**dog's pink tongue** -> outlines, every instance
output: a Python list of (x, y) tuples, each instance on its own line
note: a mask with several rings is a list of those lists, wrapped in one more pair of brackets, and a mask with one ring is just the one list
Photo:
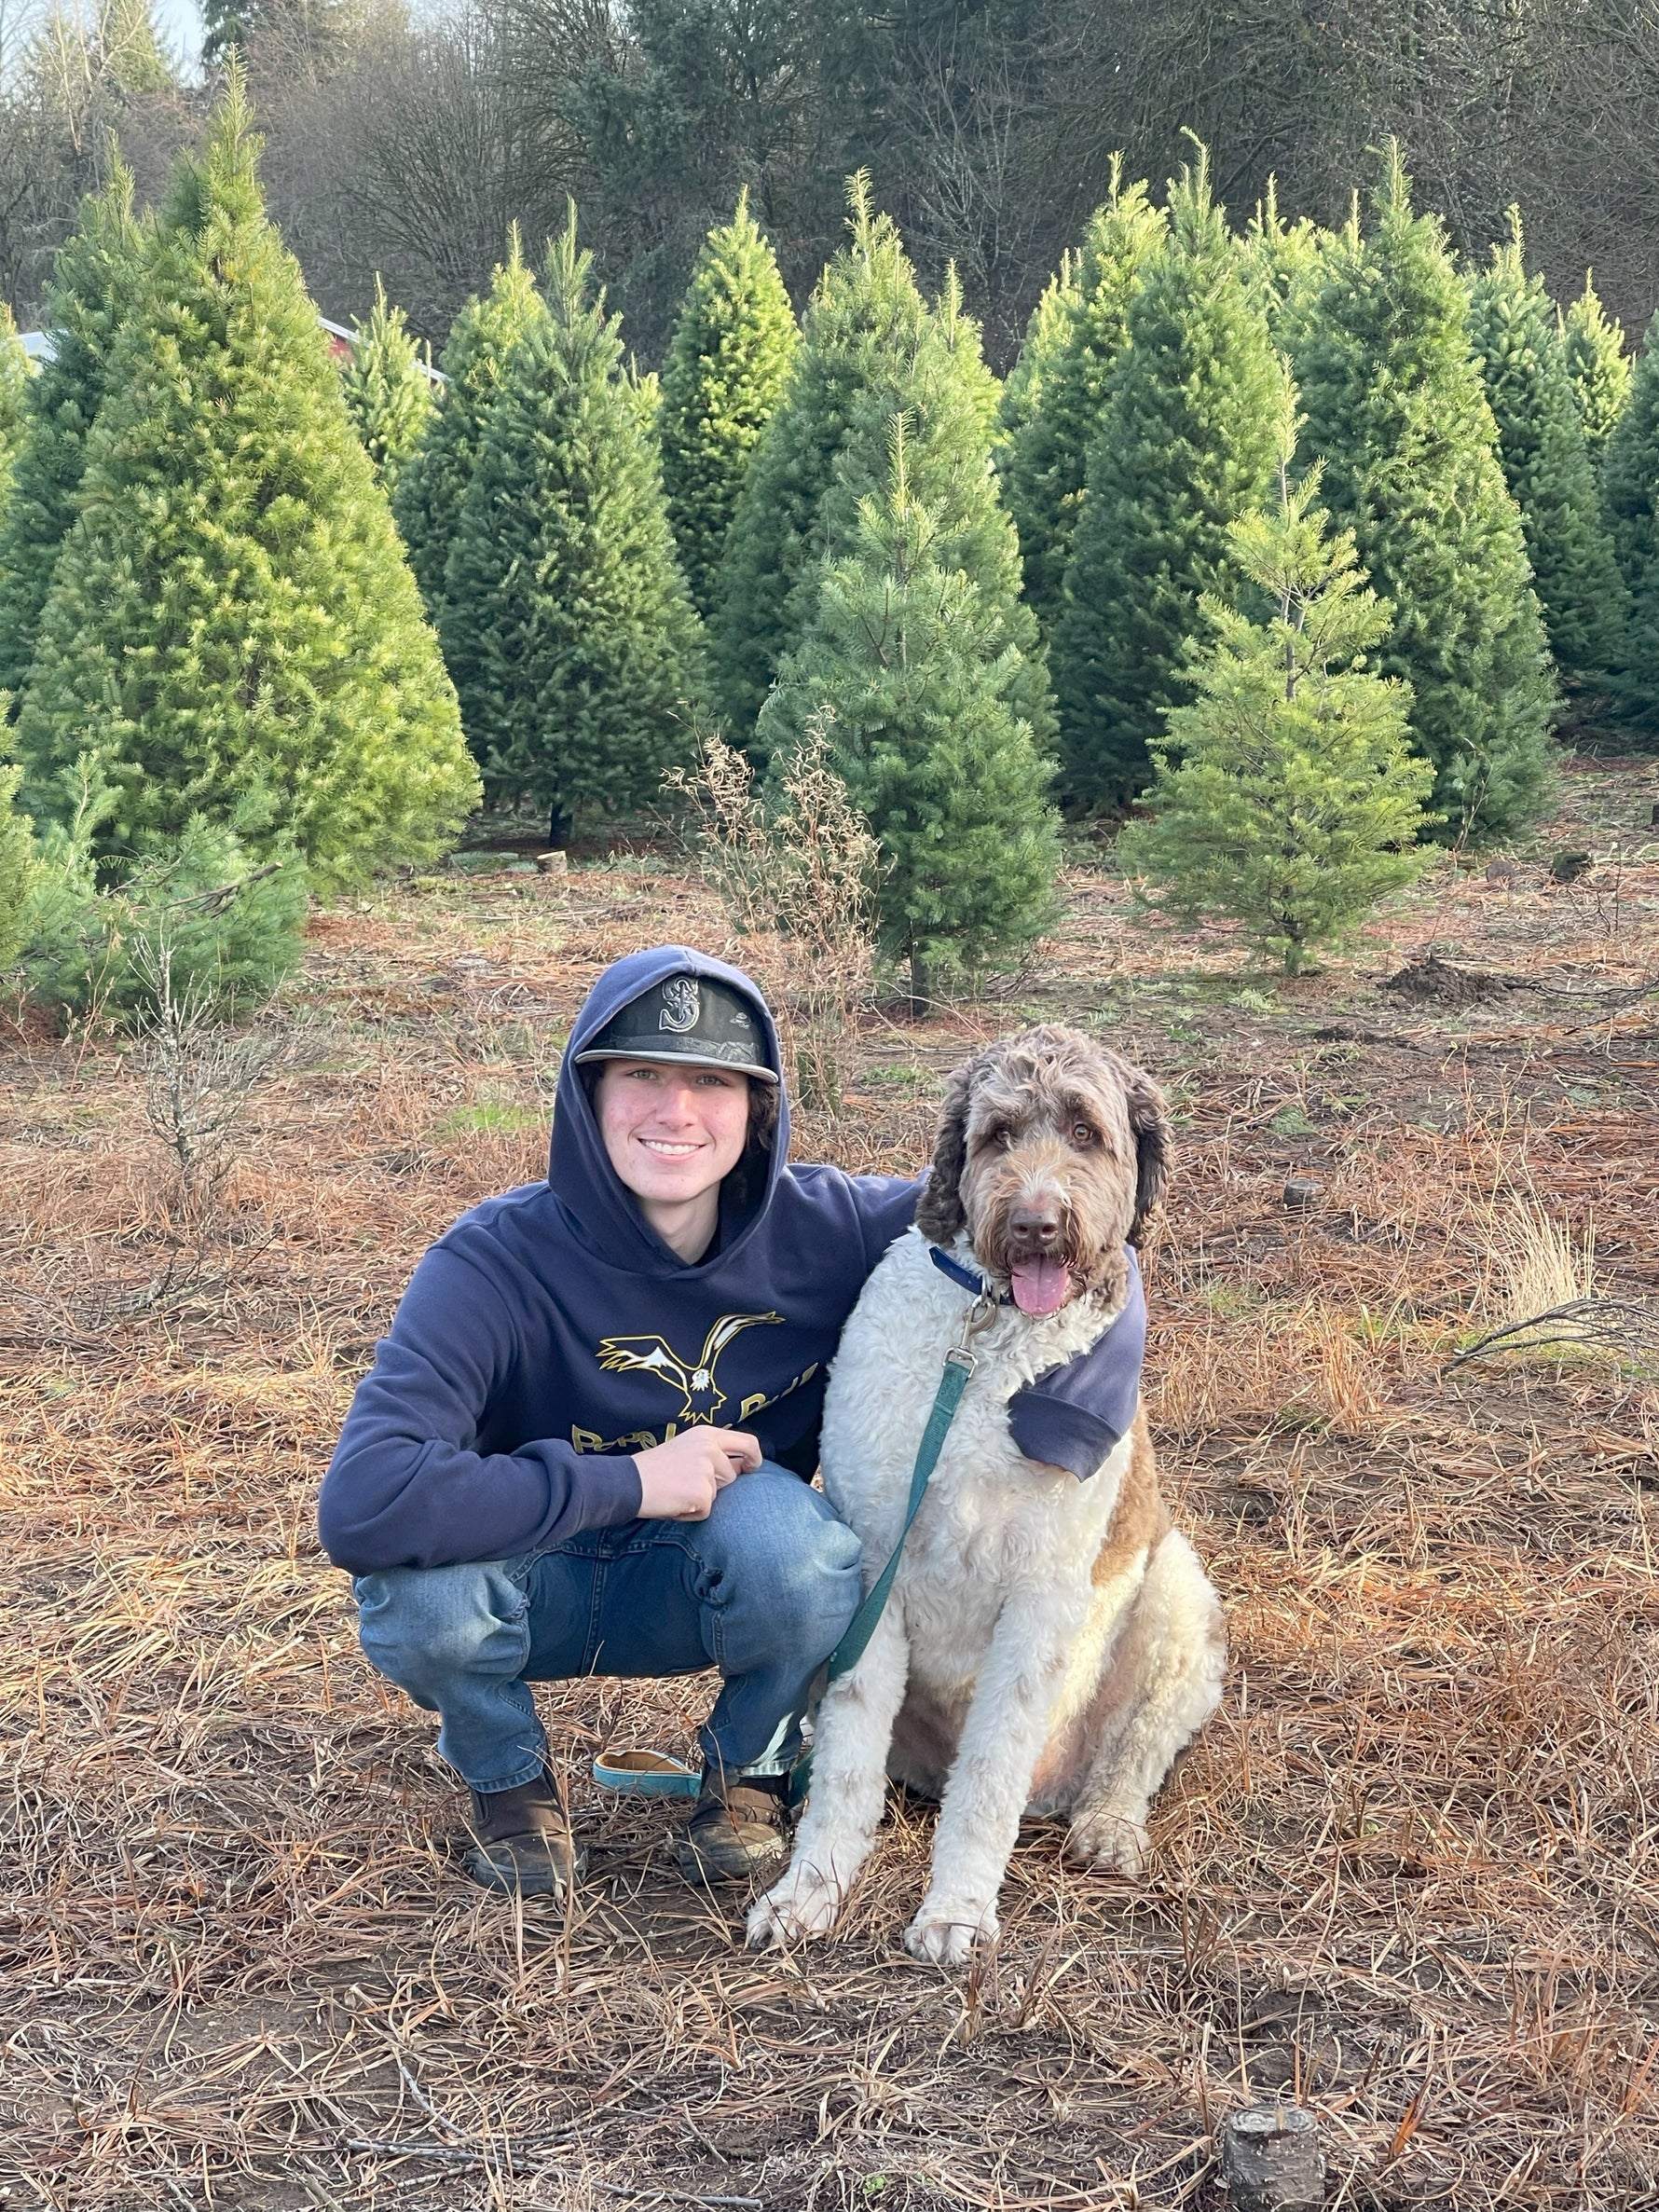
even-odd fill
[(1053, 1313), (1063, 1304), (1069, 1287), (1069, 1271), (1061, 1261), (1050, 1257), (1041, 1257), (1016, 1265), (1011, 1271), (1011, 1287), (1014, 1302), (1021, 1312), (1033, 1316), (1045, 1316)]

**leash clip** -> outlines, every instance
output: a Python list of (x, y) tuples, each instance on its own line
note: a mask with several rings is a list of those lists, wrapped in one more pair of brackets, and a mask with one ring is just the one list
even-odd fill
[(969, 1349), (971, 1339), (988, 1325), (996, 1313), (996, 1300), (989, 1289), (982, 1289), (965, 1316), (959, 1342), (945, 1354), (945, 1365), (961, 1368), (966, 1377), (971, 1377), (978, 1365), (978, 1355)]

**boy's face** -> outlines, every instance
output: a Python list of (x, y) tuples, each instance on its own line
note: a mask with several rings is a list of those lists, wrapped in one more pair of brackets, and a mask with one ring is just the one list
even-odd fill
[(623, 1184), (638, 1197), (661, 1203), (684, 1203), (715, 1188), (742, 1158), (748, 1134), (749, 1079), (740, 1073), (719, 1068), (621, 1060), (605, 1063), (595, 1095), (596, 1115), (610, 1161)]

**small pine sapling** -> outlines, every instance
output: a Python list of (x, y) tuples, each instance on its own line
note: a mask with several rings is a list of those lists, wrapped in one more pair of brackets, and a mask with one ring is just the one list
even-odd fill
[(1264, 616), (1206, 597), (1202, 607), (1213, 635), (1189, 656), (1196, 699), (1169, 712), (1167, 735), (1155, 749), (1155, 781), (1142, 802), (1146, 813), (1121, 834), (1117, 848), (1126, 866), (1156, 886), (1152, 902), (1184, 917), (1222, 915), (1239, 922), (1253, 943), (1292, 975), (1305, 969), (1312, 948), (1339, 940), (1381, 896), (1412, 881), (1424, 860), (1413, 847), (1433, 782), (1433, 766), (1409, 750), (1409, 688), (1365, 665), (1387, 634), (1392, 610), (1367, 587), (1350, 532), (1328, 535), (1326, 514), (1313, 505), (1320, 476), (1317, 463), (1298, 486), (1289, 478), (1296, 426), (1287, 402), (1282, 430), (1276, 501), (1232, 525), (1235, 565), (1269, 608)]
[(1586, 269), (1584, 290), (1561, 316), (1561, 334), (1568, 370), (1593, 462), (1597, 468), (1628, 395), (1632, 367), (1622, 323), (1607, 315), (1593, 284), (1591, 270)]

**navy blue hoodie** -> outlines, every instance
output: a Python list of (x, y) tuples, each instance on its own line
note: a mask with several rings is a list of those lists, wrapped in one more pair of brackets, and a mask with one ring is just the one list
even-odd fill
[(826, 1365), (867, 1276), (912, 1217), (919, 1184), (900, 1177), (852, 1177), (832, 1167), (787, 1165), (789, 1115), (780, 1083), (778, 1125), (769, 1152), (750, 1153), (751, 1175), (727, 1178), (716, 1243), (702, 1261), (688, 1266), (651, 1231), (611, 1166), (575, 1063), (578, 1052), (630, 1000), (675, 973), (716, 979), (740, 989), (757, 1011), (771, 1065), (781, 1072), (775, 1028), (759, 990), (743, 973), (689, 949), (669, 945), (623, 958), (599, 977), (570, 1034), (557, 1087), (548, 1179), (486, 1202), (460, 1218), (423, 1257), (354, 1400), (322, 1490), (321, 1540), (333, 1560), (354, 1573), (505, 1558), (636, 1518), (642, 1491), (632, 1455), (698, 1422), (750, 1431), (766, 1455), (810, 1477), (816, 1464)]

